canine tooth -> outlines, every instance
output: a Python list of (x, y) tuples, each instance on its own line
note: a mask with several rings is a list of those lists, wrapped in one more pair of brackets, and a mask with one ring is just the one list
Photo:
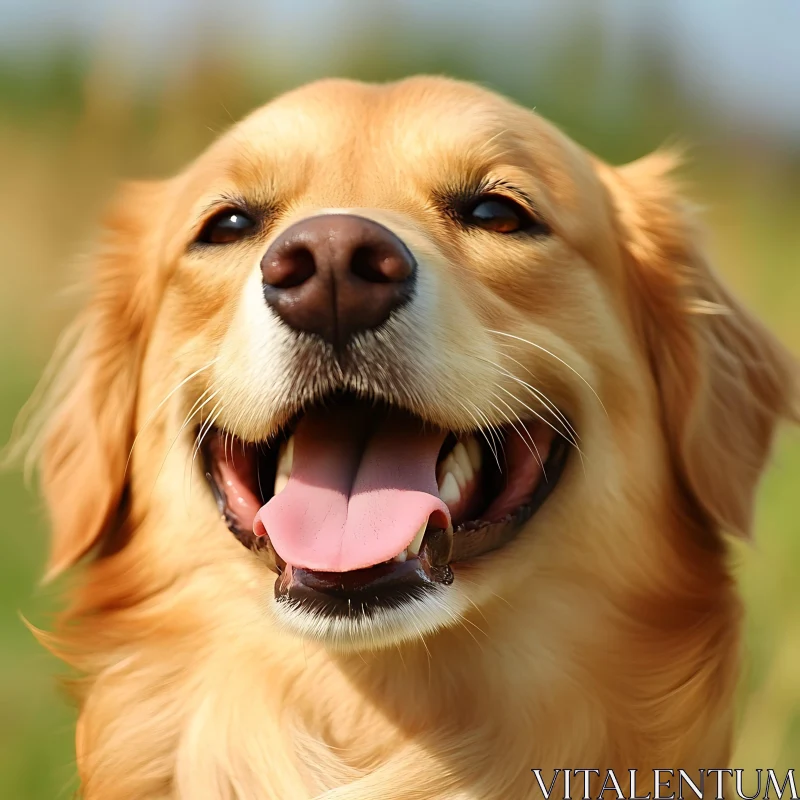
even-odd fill
[(418, 554), (427, 528), (427, 519), (420, 528), (412, 542), (408, 546), (407, 550), (409, 554), (414, 556)]
[(476, 471), (480, 469), (482, 462), (482, 453), (480, 445), (475, 436), (470, 436), (465, 443), (465, 448), (474, 471)]
[(290, 476), (293, 462), (294, 437), (291, 438), (282, 444), (279, 450), (276, 467), (276, 474), (274, 486), (274, 494), (278, 494), (287, 484)]
[(458, 443), (453, 450), (453, 457), (463, 473), (466, 482), (470, 481), (474, 474), (471, 462), (466, 449), (462, 443)]
[(408, 551), (404, 550), (402, 552), (397, 555), (393, 557), (393, 561), (402, 563), (406, 561), (407, 559), (407, 552)]
[(278, 473), (289, 475), (290, 474), (293, 462), (294, 440), (294, 436), (293, 436), (282, 444), (278, 454), (277, 469)]
[(457, 481), (452, 472), (447, 472), (444, 476), (441, 486), (439, 488), (439, 494), (440, 498), (446, 505), (451, 506), (459, 502), (461, 495), (460, 489)]

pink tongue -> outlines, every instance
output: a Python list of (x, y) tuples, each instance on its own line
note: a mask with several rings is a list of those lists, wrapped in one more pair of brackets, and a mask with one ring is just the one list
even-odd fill
[(444, 528), (451, 524), (447, 506), (439, 499), (435, 473), (436, 462), (445, 434), (423, 430), (420, 422), (404, 416), (385, 419), (374, 429), (371, 416), (361, 409), (350, 406), (327, 411), (313, 411), (303, 417), (295, 432), (292, 471), (286, 487), (257, 512), (253, 531), (258, 535), (268, 534), (275, 550), (288, 564), (317, 571), (342, 572), (369, 567), (388, 560), (404, 551), (430, 517), (434, 526)]

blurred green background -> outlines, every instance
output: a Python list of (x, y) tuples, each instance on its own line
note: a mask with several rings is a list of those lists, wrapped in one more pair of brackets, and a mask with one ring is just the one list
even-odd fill
[[(684, 171), (695, 199), (704, 207), (714, 259), (730, 283), (796, 353), (800, 347), (800, 5), (790, 0), (752, 5), (734, 2), (598, 0), (529, 3), (514, 0), (477, 7), (450, 0), (389, 2), (297, 0), (292, 5), (234, 0), (226, 4), (169, 0), (114, 3), (0, 0), (0, 441), (7, 440), (15, 416), (33, 388), (58, 334), (78, 304), (70, 288), (73, 260), (91, 241), (98, 214), (120, 178), (163, 176), (182, 166), (233, 120), (280, 91), (318, 76), (338, 74), (382, 81), (417, 72), (442, 73), (479, 81), (534, 107), (583, 144), (611, 162), (629, 161), (666, 142), (689, 143), (691, 160)], [(47, 542), (40, 501), (15, 471), (0, 475), (0, 798), (66, 798), (74, 792), (73, 713), (55, 683), (61, 666), (36, 644), (20, 617), (47, 628), (60, 587), (38, 587)], [(800, 768), (800, 440), (787, 431), (762, 492), (754, 546), (735, 549), (747, 608), (748, 657), (742, 687), (736, 768)]]

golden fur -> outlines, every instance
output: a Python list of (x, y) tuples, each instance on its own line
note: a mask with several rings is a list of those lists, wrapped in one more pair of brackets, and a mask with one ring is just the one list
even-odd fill
[[(385, 800), (539, 797), (530, 768), (694, 769), (724, 766), (730, 754), (742, 615), (722, 533), (749, 534), (756, 488), (779, 420), (797, 417), (797, 365), (771, 335), (728, 294), (708, 264), (692, 216), (670, 177), (674, 159), (661, 153), (618, 169), (602, 163), (534, 114), (479, 88), (439, 78), (417, 78), (381, 87), (329, 80), (289, 93), (246, 118), (175, 179), (126, 187), (111, 211), (93, 268), (91, 299), (76, 328), (77, 344), (55, 380), (40, 449), (42, 482), (53, 524), (50, 577), (86, 558), (58, 631), (46, 642), (81, 673), (77, 755), (84, 796), (90, 800), (146, 798)], [(416, 411), (447, 429), (501, 423), (533, 402), (520, 382), (531, 382), (574, 423), (581, 445), (556, 490), (519, 538), (502, 550), (458, 568), (448, 603), (410, 621), (414, 629), (373, 630), (374, 648), (304, 636), (274, 613), (271, 572), (226, 531), (192, 455), (197, 422), (212, 415), (245, 439), (276, 430), (304, 390), (287, 367), (287, 342), (260, 320), (258, 259), (273, 235), (300, 218), (331, 208), (356, 210), (392, 228), (418, 256), (425, 301), (404, 341), (413, 358)], [(480, 174), (512, 180), (530, 193), (554, 231), (546, 242), (455, 232), (430, 199), (442, 185)], [(186, 250), (210, 201), (225, 193), (273, 203), (276, 223), (267, 234), (208, 257)]]

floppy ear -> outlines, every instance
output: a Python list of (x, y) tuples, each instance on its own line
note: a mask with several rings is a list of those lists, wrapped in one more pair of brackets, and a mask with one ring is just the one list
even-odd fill
[(75, 344), (65, 363), (52, 365), (58, 370), (46, 404), (47, 419), (39, 439), (39, 457), (42, 488), (51, 515), (52, 543), (45, 580), (53, 578), (84, 555), (114, 521), (123, 500), (128, 456), (132, 443), (141, 358), (158, 299), (156, 274), (158, 244), (152, 220), (158, 220), (166, 183), (139, 183), (126, 186), (107, 216), (89, 279), (90, 299), (73, 328)]
[(677, 159), (668, 153), (658, 153), (613, 171), (610, 186), (629, 274), (633, 314), (646, 347), (661, 399), (663, 421), (680, 481), (704, 516), (717, 528), (748, 536), (753, 522), (755, 490), (771, 449), (776, 424), (783, 418), (800, 420), (798, 363), (767, 329), (736, 301), (720, 281), (706, 259), (690, 208), (680, 197), (670, 173)]

